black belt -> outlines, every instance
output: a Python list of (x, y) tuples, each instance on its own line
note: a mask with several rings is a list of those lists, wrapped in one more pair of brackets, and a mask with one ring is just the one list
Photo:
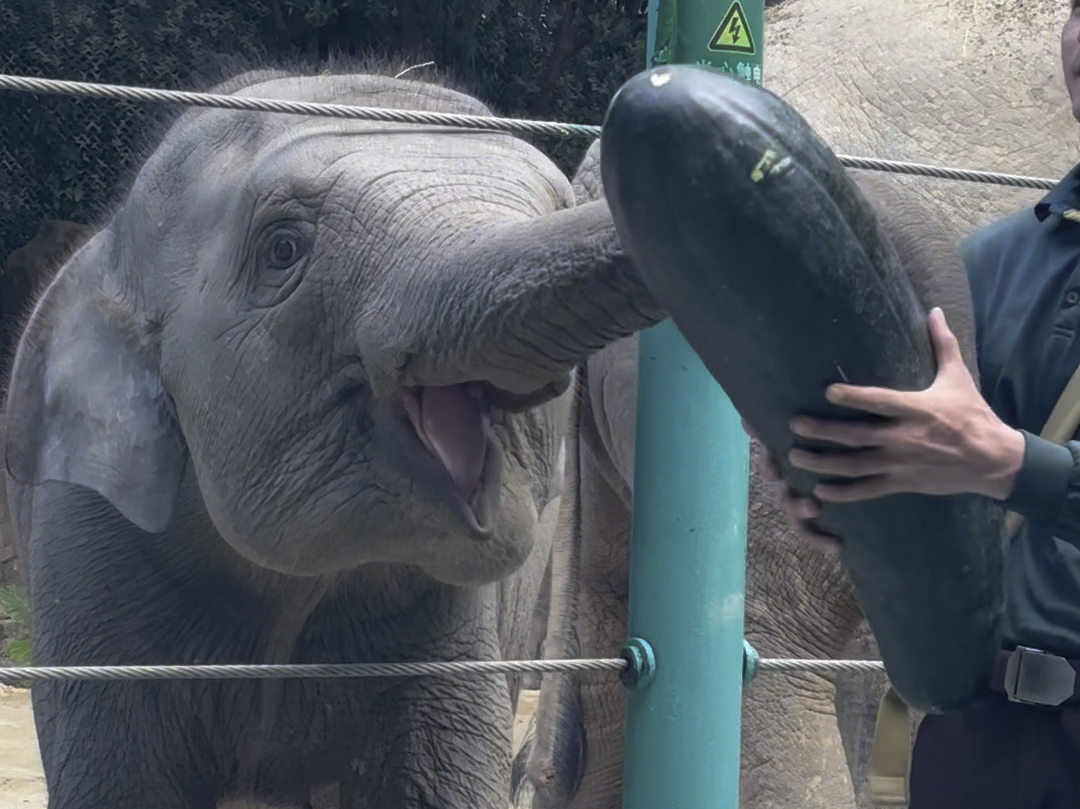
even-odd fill
[(1050, 706), (1080, 705), (1080, 677), (1076, 676), (1080, 668), (1080, 662), (1028, 647), (1018, 647), (1014, 650), (999, 652), (990, 686), (991, 690), (1006, 695), (1010, 701), (1024, 704)]

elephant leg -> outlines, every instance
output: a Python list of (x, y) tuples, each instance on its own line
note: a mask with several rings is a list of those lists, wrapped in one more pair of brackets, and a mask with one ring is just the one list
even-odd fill
[[(535, 793), (531, 809), (617, 809), (621, 802), (623, 766), (624, 715), (624, 691), (618, 680), (607, 673), (580, 675), (555, 675), (558, 681), (549, 682), (550, 675), (545, 675), (535, 737), (531, 748), (528, 768), (529, 779)], [(610, 591), (585, 592), (580, 602), (582, 623), (578, 633), (581, 657), (616, 657), (625, 631), (625, 599)], [(615, 623), (624, 630), (617, 635), (607, 634)], [(598, 620), (606, 621), (604, 626), (585, 626)]]
[[(550, 611), (551, 593), (551, 568), (550, 560), (545, 572), (537, 599), (536, 606), (529, 624), (528, 637), (525, 654), (530, 657), (543, 658), (543, 644), (547, 630), (547, 622)], [(527, 690), (539, 690), (542, 679), (540, 674), (534, 673), (526, 673), (521, 676), (521, 688)]]
[[(616, 657), (626, 634), (629, 530), (628, 491), (618, 491), (620, 479), (611, 465), (592, 420), (587, 394), (583, 392), (576, 402), (568, 444), (567, 483), (552, 559), (551, 608), (544, 648), (545, 657)], [(623, 729), (623, 691), (618, 679), (608, 673), (583, 675), (545, 674), (542, 684), (535, 733), (527, 751), (527, 773), (533, 794), (532, 809), (614, 809), (620, 805), (622, 782)]]
[(377, 740), (350, 764), (352, 772), (339, 786), (340, 809), (369, 809), (374, 806), (389, 809), (505, 809), (510, 803), (511, 714), (508, 684), (504, 675), (470, 676), (417, 678), (383, 696), (372, 717), (379, 730), (370, 737)]
[(828, 678), (816, 674), (765, 672), (745, 689), (743, 701), (741, 744), (740, 805), (743, 809), (855, 809), (855, 799), (833, 705), (835, 687)]
[[(610, 673), (592, 673), (575, 677), (573, 694), (568, 697), (562, 732), (563, 738), (573, 738), (579, 727), (584, 729), (574, 750), (579, 755), (577, 788), (568, 803), (534, 803), (534, 809), (550, 809), (565, 806), (569, 809), (617, 809), (621, 803), (623, 772), (625, 691), (618, 679)], [(578, 607), (577, 632), (580, 655), (587, 658), (616, 658), (627, 635), (628, 581), (625, 552), (629, 542), (629, 524), (623, 536), (611, 542), (588, 541), (583, 545), (581, 582)], [(591, 481), (582, 487), (583, 494), (592, 490), (591, 506), (604, 506), (604, 493), (595, 490), (596, 481)], [(597, 539), (606, 535), (591, 532), (585, 535)], [(587, 519), (590, 515), (590, 507), (581, 510)], [(591, 520), (585, 524), (593, 526), (599, 524)]]
[[(792, 537), (785, 518), (762, 474), (764, 457), (759, 443), (752, 441), (750, 495), (748, 515), (745, 636), (763, 658), (840, 658), (863, 619), (855, 602), (853, 588), (835, 558), (810, 549)], [(787, 673), (764, 671), (746, 687), (743, 700), (741, 806), (762, 809), (797, 806), (807, 809), (853, 809), (857, 803), (836, 713), (834, 677), (802, 672)]]
[(153, 805), (162, 809), (215, 809), (209, 753), (194, 731), (190, 713), (172, 709), (173, 701), (166, 696), (173, 684), (153, 682), (62, 682), (34, 684), (32, 691), (32, 703), (45, 775), (49, 809), (83, 809), (87, 807), (108, 807), (112, 809), (142, 809), (148, 796), (153, 796)]
[[(578, 684), (578, 691), (580, 724), (587, 730), (583, 738), (583, 759), (578, 787), (571, 800), (564, 804), (534, 803), (533, 809), (553, 809), (557, 806), (569, 809), (617, 809), (622, 803), (625, 700), (623, 688), (617, 679), (603, 675), (587, 675)], [(617, 643), (615, 649), (599, 652), (600, 656), (609, 657), (618, 653)], [(582, 653), (592, 657), (590, 652)]]
[[(554, 497), (540, 512), (534, 550), (527, 561), (515, 575), (499, 583), (498, 590), (497, 620), (500, 655), (506, 660), (531, 659), (542, 657), (551, 601), (552, 572), (552, 544), (559, 525), (562, 497)], [(532, 673), (516, 673), (507, 675), (512, 710), (517, 714), (521, 690), (534, 691), (540, 688), (541, 675)]]

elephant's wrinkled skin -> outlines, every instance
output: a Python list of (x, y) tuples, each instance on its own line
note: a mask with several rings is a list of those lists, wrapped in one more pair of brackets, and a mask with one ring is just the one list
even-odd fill
[[(36, 306), (19, 345), (6, 406), (8, 491), (34, 612), (36, 665), (370, 662), (531, 657), (529, 623), (547, 564), (562, 482), (563, 441), (573, 369), (587, 354), (663, 316), (621, 254), (604, 202), (575, 207), (569, 181), (543, 155), (511, 135), (198, 109), (181, 117), (143, 168), (118, 212), (60, 271)], [(295, 808), (339, 785), (342, 806), (504, 808), (508, 801), (513, 681), (487, 677), (401, 679), (38, 683), (32, 697), (51, 809), (142, 807), (204, 809), (236, 798)], [(251, 73), (217, 90), (257, 96), (487, 115), (478, 101), (441, 87), (374, 76), (293, 77)]]
[[(836, 152), (1047, 177), (1061, 177), (1077, 160), (1080, 134), (1070, 113), (1061, 75), (1059, 39), (1069, 0), (1003, 0), (989, 4), (973, 0), (897, 0), (883, 4), (852, 0), (787, 0), (766, 12), (765, 84), (801, 112)], [(846, 809), (865, 805), (864, 783), (873, 717), (885, 680), (878, 674), (828, 676), (766, 672), (748, 687), (744, 698), (741, 806), (754, 809)], [(610, 654), (624, 637), (625, 555), (620, 551), (627, 538), (636, 358), (632, 339), (612, 346), (590, 360), (580, 384), (584, 397), (575, 419), (579, 483), (563, 510), (579, 499), (581, 511), (560, 541), (579, 551), (584, 580), (576, 601), (564, 591), (577, 634), (547, 640), (545, 654)], [(764, 657), (877, 657), (836, 563), (796, 544), (773, 501), (761, 493), (760, 460), (755, 447), (752, 470), (747, 580), (747, 635)], [(617, 807), (621, 745), (620, 692), (590, 678), (582, 690), (588, 720), (584, 774), (576, 764), (574, 726), (539, 725), (531, 772), (547, 799), (536, 806)], [(1043, 192), (898, 176), (886, 184), (907, 190), (929, 208), (926, 225), (960, 236), (977, 225), (1039, 199)], [(583, 173), (577, 185), (588, 198), (598, 198), (596, 179)], [(580, 774), (582, 783), (575, 799), (560, 803), (558, 796)], [(560, 739), (562, 773), (542, 745)], [(542, 696), (541, 711), (553, 705), (553, 677), (544, 676), (549, 692)]]

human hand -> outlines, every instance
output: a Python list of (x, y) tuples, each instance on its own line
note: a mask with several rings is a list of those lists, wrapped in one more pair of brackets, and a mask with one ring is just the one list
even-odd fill
[[(790, 525), (799, 539), (818, 550), (829, 553), (836, 553), (839, 548), (839, 538), (815, 528), (811, 522), (819, 516), (821, 508), (816, 498), (795, 496), (782, 477), (779, 465), (771, 454), (767, 451), (762, 475), (770, 485)], [(748, 423), (742, 418), (742, 427), (749, 437), (757, 440), (755, 433)]]
[(794, 418), (791, 430), (801, 437), (831, 442), (857, 450), (843, 454), (794, 448), (789, 453), (791, 465), (817, 474), (851, 479), (847, 482), (817, 484), (813, 493), (821, 502), (854, 502), (905, 492), (939, 495), (974, 493), (1004, 501), (1011, 492), (1024, 455), (1024, 436), (999, 420), (985, 401), (964, 364), (957, 340), (948, 328), (942, 310), (935, 308), (929, 315), (929, 329), (938, 369), (934, 382), (925, 391), (905, 392), (875, 387), (832, 384), (825, 393), (829, 402), (885, 417), (886, 422), (860, 423), (802, 417)]

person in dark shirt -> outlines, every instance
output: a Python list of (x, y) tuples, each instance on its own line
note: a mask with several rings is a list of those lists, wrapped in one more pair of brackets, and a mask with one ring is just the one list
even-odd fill
[[(975, 493), (991, 497), (1026, 519), (1007, 550), (1002, 655), (992, 683), (966, 707), (925, 717), (918, 732), (910, 768), (910, 809), (1077, 809), (1080, 805), (1080, 695), (1074, 671), (1080, 670), (1080, 440), (1058, 445), (1037, 437), (1061, 393), (1080, 362), (1080, 164), (1037, 204), (975, 232), (961, 247), (972, 291), (981, 392), (975, 384), (940, 310), (930, 313), (929, 327), (938, 362), (937, 378), (926, 391), (908, 392), (836, 384), (825, 392), (831, 402), (887, 417), (887, 421), (874, 425), (799, 418), (791, 424), (795, 433), (860, 449), (846, 454), (822, 454), (791, 450), (790, 463), (807, 470), (847, 479), (841, 483), (816, 487), (813, 498), (783, 497), (788, 517), (804, 539), (822, 548), (835, 548), (835, 539), (816, 532), (810, 524), (823, 502), (851, 502), (905, 492), (939, 495)], [(1075, 118), (1080, 122), (1080, 0), (1073, 0), (1062, 34), (1062, 64)], [(1043, 679), (1022, 692), (1002, 672), (1010, 660)]]

